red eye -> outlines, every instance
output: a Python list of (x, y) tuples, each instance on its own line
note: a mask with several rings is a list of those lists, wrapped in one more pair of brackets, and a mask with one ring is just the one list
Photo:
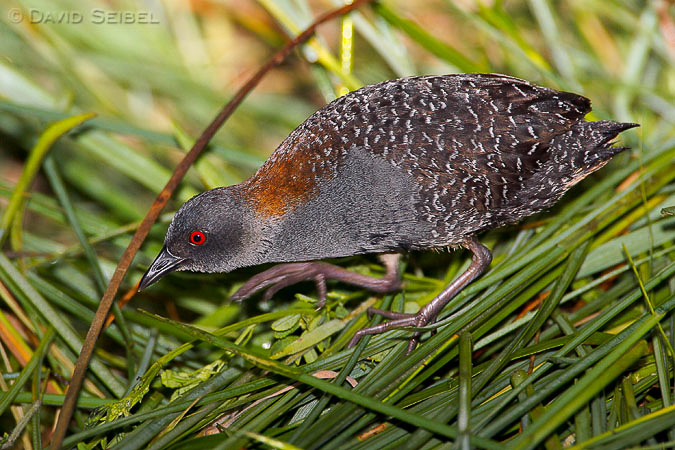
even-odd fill
[(205, 241), (205, 236), (202, 232), (198, 231), (193, 231), (190, 235), (190, 242), (195, 245), (202, 245)]

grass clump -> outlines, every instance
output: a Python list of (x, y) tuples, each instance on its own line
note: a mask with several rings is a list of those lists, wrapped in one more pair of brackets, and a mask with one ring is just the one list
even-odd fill
[[(320, 28), (320, 34), (264, 80), (221, 131), (190, 172), (146, 242), (122, 288), (131, 290), (160, 248), (170, 215), (190, 196), (211, 187), (236, 183), (251, 175), (284, 137), (318, 107), (349, 90), (385, 79), (415, 74), (485, 71), (511, 74), (549, 87), (577, 92), (593, 99), (592, 120), (608, 119), (640, 123), (642, 128), (623, 133), (622, 141), (631, 148), (569, 192), (556, 207), (525, 222), (481, 236), (496, 255), (489, 272), (462, 292), (444, 311), (439, 327), (405, 358), (406, 330), (396, 330), (345, 348), (354, 331), (372, 322), (363, 314), (368, 306), (411, 311), (430, 300), (469, 263), (466, 253), (414, 253), (407, 257), (404, 292), (381, 298), (343, 284), (329, 284), (327, 307), (315, 311), (316, 293), (310, 282), (285, 289), (267, 303), (256, 297), (240, 305), (226, 300), (258, 267), (222, 275), (174, 274), (122, 307), (99, 341), (65, 445), (170, 448), (470, 448), (615, 448), (668, 446), (675, 440), (673, 397), (675, 220), (669, 212), (675, 204), (674, 49), (670, 35), (673, 7), (666, 2), (533, 0), (506, 2), (380, 2)], [(154, 3), (145, 11), (123, 2), (92, 3), (91, 10), (63, 0), (40, 3), (10, 2), (0, 18), (0, 234), (0, 347), (2, 354), (0, 425), (5, 441), (24, 449), (46, 446), (87, 327), (116, 264), (138, 223), (199, 131), (249, 75), (287, 39), (306, 27), (317, 13), (342, 2)], [(381, 276), (376, 259), (366, 256), (337, 261), (350, 270)], [(63, 12), (81, 15), (79, 24), (47, 19)], [(111, 23), (117, 12), (130, 12), (136, 23)], [(112, 13), (108, 22), (96, 23), (94, 9)], [(142, 12), (158, 23), (139, 23)]]

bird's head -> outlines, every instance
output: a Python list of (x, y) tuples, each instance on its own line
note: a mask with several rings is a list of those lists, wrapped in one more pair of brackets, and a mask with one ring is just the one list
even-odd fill
[(246, 213), (248, 209), (237, 193), (236, 187), (225, 187), (210, 190), (196, 196), (185, 203), (176, 213), (167, 231), (164, 246), (140, 282), (139, 290), (146, 288), (168, 273), (178, 270), (205, 272), (227, 272), (247, 264), (241, 260), (246, 260), (252, 232), (246, 225)]

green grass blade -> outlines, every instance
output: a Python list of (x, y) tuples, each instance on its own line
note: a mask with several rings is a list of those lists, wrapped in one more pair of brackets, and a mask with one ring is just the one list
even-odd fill
[[(241, 348), (217, 336), (211, 335), (193, 327), (164, 319), (157, 318), (180, 328), (194, 337), (224, 349), (237, 353), (253, 364), (263, 369), (272, 371), (278, 374), (292, 379), (327, 392), (340, 398), (360, 405), (386, 415), (390, 415), (413, 425), (418, 426), (451, 438), (456, 436), (457, 432), (455, 428), (432, 421), (369, 398), (295, 370), (287, 366), (257, 355), (249, 350)], [(473, 443), (484, 448), (501, 448), (492, 441), (479, 438), (472, 438)]]
[[(39, 312), (44, 320), (55, 328), (56, 332), (68, 345), (75, 353), (79, 352), (82, 345), (82, 341), (70, 324), (61, 318), (62, 317), (33, 287), (16, 269), (4, 255), (0, 253), (0, 276), (4, 282), (16, 286), (17, 291), (29, 301), (35, 310)], [(98, 359), (94, 358), (91, 363), (91, 370), (99, 379), (115, 396), (121, 396), (124, 392), (124, 386), (120, 383), (115, 375)]]
[(95, 116), (92, 112), (67, 118), (51, 124), (42, 134), (30, 153), (20, 178), (16, 185), (8, 204), (0, 218), (0, 248), (8, 236), (8, 231), (11, 223), (24, 202), (24, 195), (34, 179), (44, 159), (56, 140), (74, 128)]
[(51, 326), (43, 336), (31, 359), (22, 370), (19, 376), (14, 382), (8, 391), (5, 392), (0, 398), (0, 414), (1, 416), (12, 403), (38, 366), (42, 361), (46, 352), (54, 337), (55, 333), (54, 328)]

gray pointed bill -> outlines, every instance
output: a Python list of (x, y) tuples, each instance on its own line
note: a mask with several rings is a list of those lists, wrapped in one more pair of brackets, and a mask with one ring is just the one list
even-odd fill
[(167, 274), (180, 268), (181, 263), (183, 263), (186, 259), (177, 257), (171, 254), (165, 244), (159, 254), (144, 275), (139, 284), (138, 291), (140, 291), (146, 288)]

